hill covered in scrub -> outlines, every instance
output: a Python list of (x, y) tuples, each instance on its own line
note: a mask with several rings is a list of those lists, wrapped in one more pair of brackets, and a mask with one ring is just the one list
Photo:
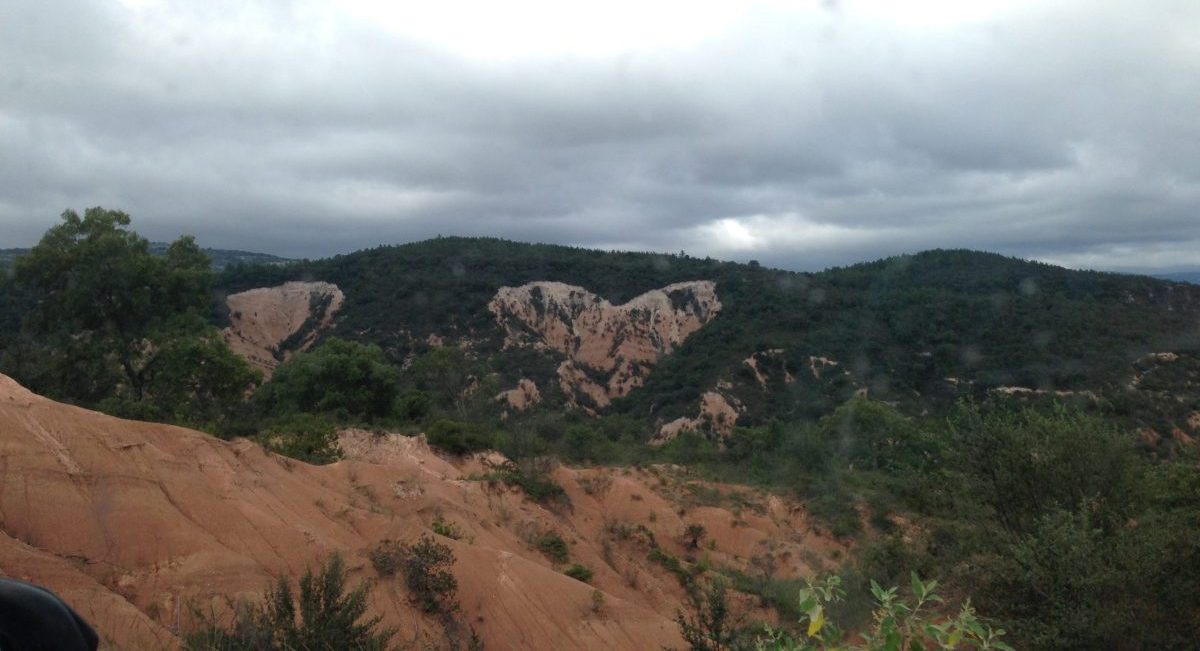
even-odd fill
[[(388, 358), (400, 364), (435, 347), (429, 342), (465, 346), (497, 374), (506, 390), (526, 378), (544, 395), (543, 409), (584, 401), (662, 425), (681, 418), (702, 418), (704, 400), (727, 402), (739, 425), (755, 426), (777, 418), (817, 418), (856, 393), (922, 410), (962, 396), (983, 396), (995, 391), (1028, 397), (1064, 391), (1101, 396), (1126, 404), (1131, 384), (1156, 353), (1172, 353), (1178, 367), (1194, 367), (1200, 331), (1200, 287), (1139, 276), (1070, 270), (974, 251), (932, 251), (809, 274), (675, 255), (605, 252), (486, 239), (443, 238), (286, 266), (229, 268), (217, 284), (228, 294), (298, 279), (335, 283), (347, 297), (330, 334), (381, 346)], [(620, 351), (631, 340), (614, 331), (582, 361), (572, 337), (591, 340), (588, 326), (558, 319), (549, 333), (546, 311), (563, 309), (538, 287), (559, 282), (615, 307), (667, 286), (703, 281), (720, 309), (671, 345), (671, 355), (654, 355), (653, 370), (631, 359), (645, 354)], [(1162, 403), (1143, 423), (1163, 433), (1186, 424), (1188, 412)], [(625, 377), (635, 371), (638, 389), (596, 392), (588, 386), (610, 384), (613, 363), (626, 364)], [(1197, 395), (1185, 382), (1175, 387), (1191, 408)], [(634, 339), (653, 350), (664, 342), (650, 336)], [(564, 382), (562, 364), (569, 360), (574, 381)], [(513, 319), (519, 309), (535, 316)]]

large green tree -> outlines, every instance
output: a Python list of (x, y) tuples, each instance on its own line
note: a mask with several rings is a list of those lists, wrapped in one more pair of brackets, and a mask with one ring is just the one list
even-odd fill
[(6, 354), (5, 369), (35, 390), (56, 397), (128, 415), (200, 426), (215, 426), (257, 380), (254, 372), (228, 349), (217, 331), (203, 319), (210, 309), (213, 276), (207, 256), (189, 235), (177, 239), (161, 257), (151, 253), (148, 241), (129, 228), (130, 216), (123, 212), (96, 207), (87, 209), (82, 216), (70, 209), (62, 213), (62, 223), (49, 229), (38, 244), (15, 264), (13, 282), (33, 297), (34, 307), (24, 316), (22, 336)]
[(271, 379), (257, 392), (255, 399), (266, 416), (278, 417), (297, 413), (328, 414), (341, 419), (371, 419), (384, 417), (391, 413), (398, 391), (399, 369), (388, 363), (380, 347), (331, 337), (312, 351), (300, 354), (279, 367)]

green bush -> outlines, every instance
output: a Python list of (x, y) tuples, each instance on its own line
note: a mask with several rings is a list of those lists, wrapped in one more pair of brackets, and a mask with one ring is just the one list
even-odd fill
[(428, 393), (420, 390), (409, 389), (396, 397), (392, 411), (394, 416), (403, 420), (412, 421), (420, 421), (430, 413), (432, 406), (432, 400)]
[(688, 615), (679, 610), (676, 619), (682, 636), (692, 651), (721, 651), (738, 648), (747, 648), (747, 644), (751, 641), (740, 616), (736, 614), (727, 596), (727, 587), (724, 581), (717, 579), (703, 586), (688, 590)]
[(430, 613), (450, 613), (458, 608), (455, 596), (458, 584), (456, 579), (450, 570), (455, 562), (455, 558), (450, 548), (437, 542), (424, 534), (416, 544), (402, 547), (400, 566), (405, 576), (407, 586), (416, 602), (423, 611)]
[(461, 540), (464, 536), (464, 534), (459, 526), (452, 522), (445, 520), (439, 516), (431, 523), (431, 529), (438, 535), (456, 540)]
[(259, 439), (267, 449), (273, 452), (309, 463), (320, 465), (335, 462), (343, 456), (338, 444), (336, 430), (334, 423), (322, 416), (307, 414), (294, 414), (270, 422), (262, 428)]
[(340, 556), (335, 553), (315, 576), (311, 569), (305, 571), (299, 582), (299, 595), (293, 592), (290, 582), (281, 576), (265, 597), (265, 604), (240, 609), (230, 627), (219, 626), (201, 615), (202, 626), (185, 636), (185, 648), (194, 651), (294, 651), (298, 650), (329, 651), (348, 649), (363, 651), (380, 651), (388, 648), (388, 641), (395, 633), (394, 629), (376, 630), (381, 617), (366, 617), (369, 584), (363, 583), (347, 594), (345, 565)]
[(448, 453), (455, 455), (461, 455), (489, 449), (493, 446), (493, 440), (484, 427), (480, 424), (454, 420), (442, 419), (437, 421), (426, 430), (426, 437), (430, 444)]
[(382, 577), (392, 577), (401, 569), (406, 553), (405, 547), (399, 542), (389, 539), (385, 539), (369, 551), (369, 557), (376, 572)]
[(569, 559), (569, 548), (567, 542), (556, 532), (550, 531), (539, 535), (535, 541), (536, 548), (552, 561), (559, 564), (564, 563)]
[(566, 568), (563, 572), (566, 575), (574, 579), (585, 583), (590, 582), (593, 576), (593, 572), (591, 569), (584, 565), (576, 563)]
[(550, 477), (554, 464), (553, 460), (543, 457), (521, 459), (519, 463), (509, 461), (489, 471), (483, 478), (502, 482), (507, 485), (520, 487), (530, 499), (548, 506), (561, 505), (570, 505), (570, 500), (564, 488)]

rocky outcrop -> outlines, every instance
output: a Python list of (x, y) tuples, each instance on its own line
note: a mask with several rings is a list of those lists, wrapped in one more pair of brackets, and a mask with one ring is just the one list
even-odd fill
[(791, 384), (795, 383), (795, 377), (787, 368), (783, 349), (768, 349), (753, 353), (743, 361), (761, 388), (765, 391), (773, 378), (777, 377), (785, 384)]
[[(817, 380), (821, 379), (828, 369), (835, 369), (840, 366), (840, 362), (821, 356), (809, 356), (809, 367), (812, 377)], [(843, 375), (849, 375), (849, 373), (842, 368)]]
[(325, 282), (290, 282), (275, 287), (254, 289), (228, 296), (227, 303), (230, 315), (230, 326), (222, 332), (231, 348), (268, 377), (278, 365), (296, 353), (306, 350), (332, 326), (334, 317), (342, 306), (344, 294), (336, 285)]
[(526, 378), (521, 378), (515, 388), (500, 392), (494, 399), (498, 402), (502, 402), (509, 408), (518, 412), (527, 410), (541, 401), (541, 395), (536, 383)]
[(699, 413), (696, 417), (681, 417), (662, 425), (653, 442), (659, 445), (674, 438), (684, 431), (712, 432), (724, 437), (732, 433), (739, 415), (744, 409), (743, 405), (735, 398), (717, 390), (704, 392), (701, 397)]
[(517, 287), (502, 287), (489, 304), (489, 309), (504, 332), (506, 346), (531, 346), (558, 351), (568, 357), (557, 370), (561, 386), (573, 403), (594, 411), (607, 406), (613, 398), (625, 395), (643, 383), (645, 376), (662, 356), (669, 353), (719, 313), (721, 306), (712, 281), (694, 281), (674, 284), (645, 293), (622, 305), (614, 305), (583, 288), (556, 282), (537, 282)]
[(1036, 389), (1028, 387), (1018, 386), (1000, 386), (989, 389), (989, 393), (1012, 397), (1040, 397), (1045, 396), (1066, 397), (1081, 396), (1087, 398), (1092, 401), (1099, 401), (1099, 397), (1095, 392), (1088, 390), (1058, 390)]

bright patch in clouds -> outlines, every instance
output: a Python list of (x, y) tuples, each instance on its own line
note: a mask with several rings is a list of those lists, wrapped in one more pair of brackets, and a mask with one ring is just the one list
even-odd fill
[(829, 223), (816, 223), (797, 213), (777, 214), (763, 214), (719, 219), (695, 228), (690, 238), (692, 249), (706, 254), (731, 255), (761, 251), (782, 247), (795, 251), (802, 251), (839, 244), (858, 243), (874, 234)]

